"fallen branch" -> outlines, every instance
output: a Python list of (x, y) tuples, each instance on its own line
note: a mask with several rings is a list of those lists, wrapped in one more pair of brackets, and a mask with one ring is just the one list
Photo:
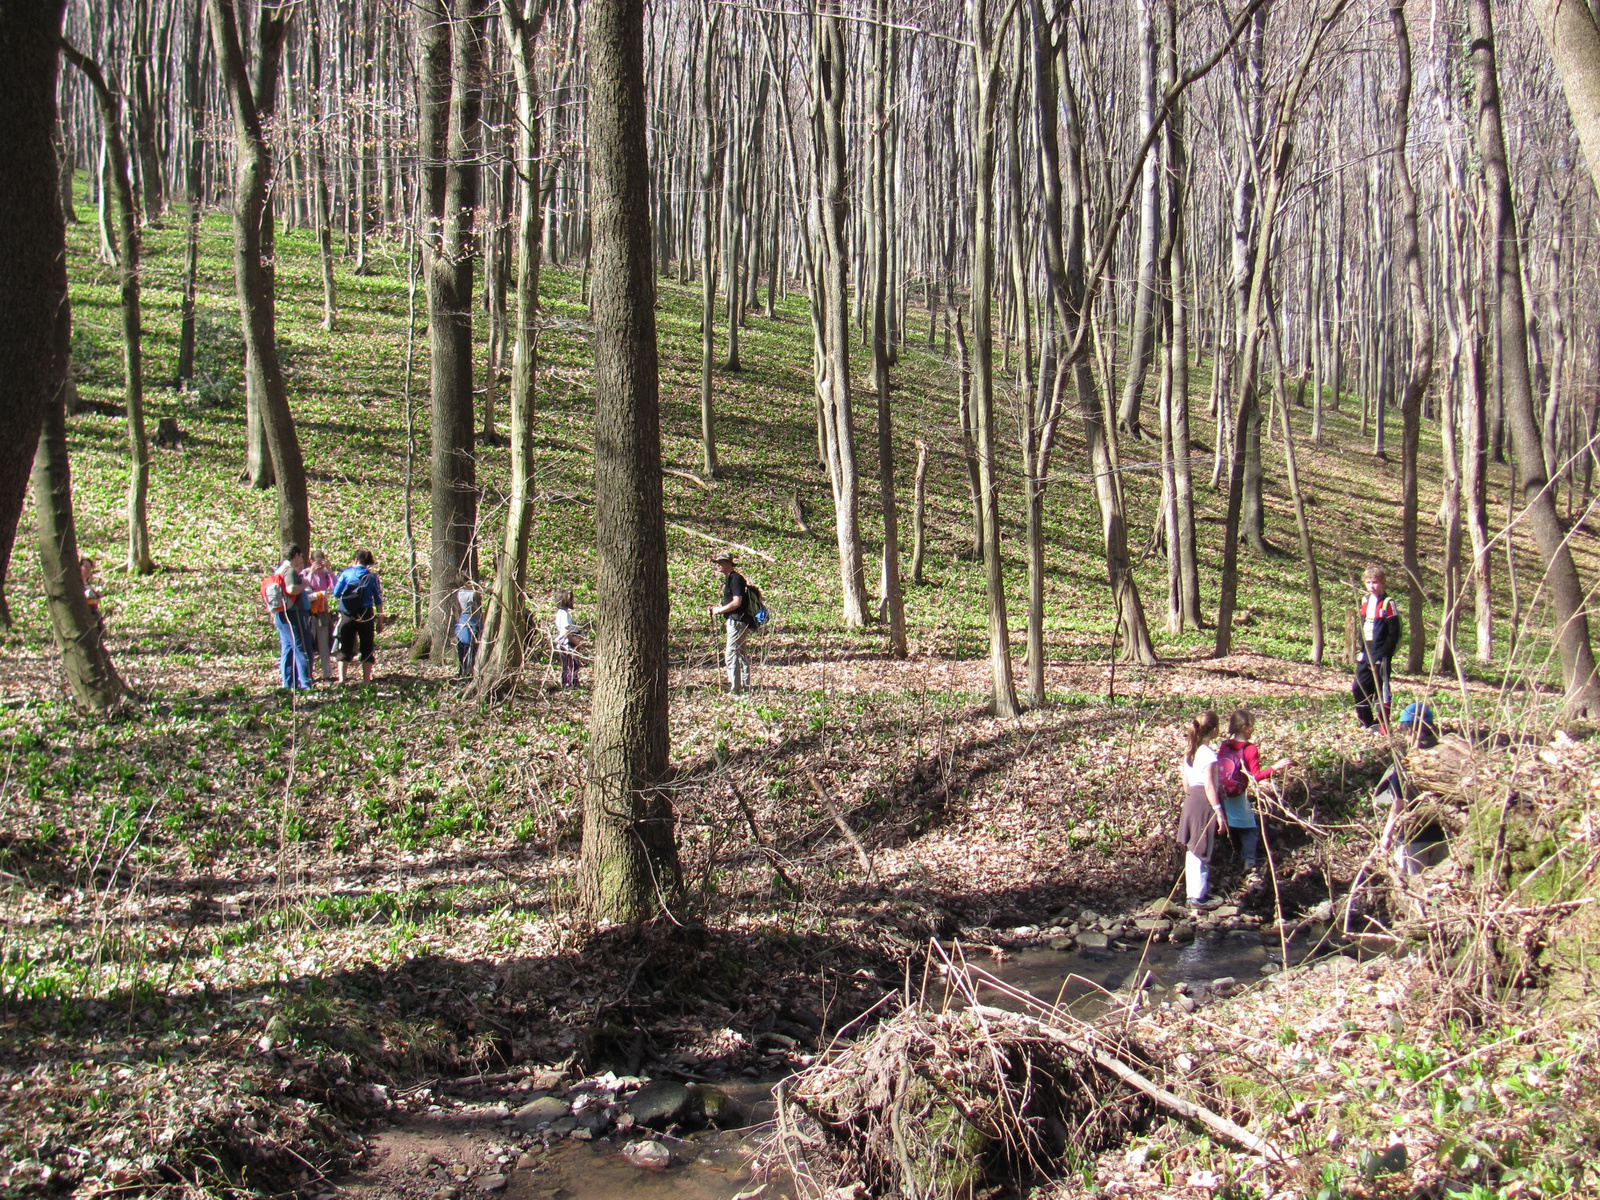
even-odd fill
[(814, 791), (829, 811), (835, 825), (855, 850), (858, 860), (870, 882), (877, 884), (876, 874), (870, 857), (864, 847), (839, 810), (831, 797), (822, 787), (808, 767), (806, 773)]
[[(712, 484), (689, 471), (665, 466), (661, 466), (663, 474), (685, 479), (704, 490), (711, 490)], [(548, 438), (546, 440), (550, 445), (578, 451), (592, 456), (596, 453), (593, 447), (584, 443), (568, 442), (560, 439)]]
[(670, 527), (719, 545), (726, 545), (756, 556), (770, 563), (775, 563), (775, 559), (771, 556), (752, 547), (728, 541), (674, 522), (666, 522)]
[(1126, 1083), (1177, 1115), (1204, 1125), (1207, 1129), (1253, 1153), (1281, 1162), (1286, 1157), (1274, 1145), (1231, 1121), (1194, 1102), (1185, 1099), (1161, 1087), (1116, 1057), (1094, 1048), (1079, 1038), (1073, 1037), (1044, 1022), (1024, 1015), (985, 1006), (974, 1006), (971, 1011), (986, 1018), (1019, 1021), (1052, 1042), (1085, 1056)]

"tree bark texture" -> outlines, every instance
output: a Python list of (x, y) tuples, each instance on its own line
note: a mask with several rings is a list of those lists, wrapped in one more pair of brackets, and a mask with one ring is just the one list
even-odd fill
[(0, 178), (0, 340), (0, 423), (7, 435), (0, 439), (0, 624), (11, 625), (3, 586), (47, 405), (58, 403), (68, 364), (55, 347), (57, 324), (66, 301), (64, 220), (59, 197), (58, 161), (53, 138), (57, 127), (56, 97), (64, 0), (10, 5), (0, 12), (0, 127), (6, 131), (6, 163)]
[(596, 663), (579, 887), (584, 906), (593, 917), (628, 922), (644, 919), (674, 903), (680, 882), (668, 781), (668, 593), (662, 471), (643, 60), (643, 0), (592, 0), (583, 14), (589, 73), (589, 158), (593, 243), (592, 319), (595, 374)]
[(478, 247), (474, 220), (479, 197), (484, 0), (424, 0), (417, 9), (420, 104), (419, 139), (422, 177), (426, 290), (429, 314), (431, 422), (431, 538), (429, 604), (424, 639), (432, 662), (443, 663), (449, 653), (458, 578), (476, 575), (477, 497), (473, 389), (473, 280)]

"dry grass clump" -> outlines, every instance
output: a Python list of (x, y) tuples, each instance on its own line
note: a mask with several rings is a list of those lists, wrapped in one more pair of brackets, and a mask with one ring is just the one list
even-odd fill
[[(868, 1194), (935, 1200), (960, 1200), (982, 1194), (987, 1185), (1047, 1175), (1121, 1143), (1131, 1132), (1147, 1128), (1153, 1113), (1151, 1102), (1081, 1052), (1043, 1035), (1038, 1024), (991, 1010), (933, 1012), (913, 1006), (880, 1025), (871, 1035), (838, 1056), (814, 1066), (786, 1086), (784, 1100), (794, 1102), (821, 1130), (810, 1138), (791, 1138), (791, 1146), (809, 1141), (827, 1161), (834, 1179), (859, 1181)], [(1121, 1039), (1101, 1047), (1135, 1063), (1143, 1057), (1135, 1044)]]

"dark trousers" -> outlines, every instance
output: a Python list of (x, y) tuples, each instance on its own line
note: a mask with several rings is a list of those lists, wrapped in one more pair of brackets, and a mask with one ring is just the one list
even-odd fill
[(1374, 714), (1374, 704), (1380, 705), (1383, 722), (1387, 723), (1391, 699), (1390, 686), (1390, 659), (1375, 659), (1369, 653), (1358, 666), (1355, 680), (1352, 687), (1358, 721), (1365, 727), (1370, 727), (1378, 722)]
[(579, 659), (577, 655), (567, 650), (558, 649), (557, 654), (561, 668), (561, 687), (570, 688), (578, 686), (579, 680)]
[(463, 642), (458, 637), (456, 644), (458, 659), (458, 677), (470, 677), (474, 671), (479, 642), (478, 637), (474, 636), (469, 641)]

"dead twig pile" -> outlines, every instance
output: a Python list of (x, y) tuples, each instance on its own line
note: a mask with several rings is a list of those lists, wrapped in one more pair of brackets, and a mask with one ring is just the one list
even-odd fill
[[(949, 1200), (976, 1196), (989, 1183), (1048, 1176), (1063, 1166), (1122, 1143), (1130, 1133), (1148, 1127), (1154, 1111), (1150, 1098), (1101, 1065), (1097, 1051), (1141, 1063), (1140, 1048), (1117, 1034), (1098, 1033), (1095, 1047), (1074, 1048), (1036, 1021), (997, 1010), (931, 1011), (911, 1007), (877, 1027), (870, 1037), (799, 1076), (784, 1089), (779, 1136), (792, 1147), (809, 1141), (830, 1164), (835, 1179), (860, 1181), (870, 1194)], [(796, 1131), (790, 1101), (820, 1127), (820, 1136), (804, 1137)]]

